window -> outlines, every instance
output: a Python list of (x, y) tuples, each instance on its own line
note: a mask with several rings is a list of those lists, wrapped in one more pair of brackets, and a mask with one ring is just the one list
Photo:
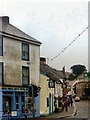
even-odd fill
[(22, 113), (29, 113), (33, 111), (33, 105), (32, 102), (33, 104), (32, 98), (24, 96), (22, 96)]
[(3, 83), (3, 63), (0, 63), (0, 85), (4, 84)]
[(9, 96), (3, 96), (3, 114), (9, 114), (11, 111), (11, 97)]
[(0, 56), (3, 56), (3, 40), (1, 35), (0, 38)]
[(17, 95), (16, 98), (16, 109), (19, 109), (19, 99)]
[(28, 62), (29, 58), (29, 44), (22, 43), (22, 60), (27, 60)]
[(22, 85), (29, 85), (29, 67), (22, 66)]

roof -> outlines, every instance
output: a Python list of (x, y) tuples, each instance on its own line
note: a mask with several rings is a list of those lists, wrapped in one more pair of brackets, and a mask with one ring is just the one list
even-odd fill
[[(40, 63), (40, 72), (42, 72), (51, 79), (57, 81), (64, 78), (63, 72), (55, 69), (51, 68), (49, 65)], [(62, 81), (61, 80), (61, 82), (62, 82)]]
[(29, 42), (39, 45), (41, 44), (41, 42), (32, 37), (19, 29), (11, 24), (9, 22), (9, 17), (7, 16), (2, 16), (4, 17), (0, 17), (0, 34), (1, 32), (3, 36), (4, 35), (15, 37), (19, 39), (26, 40)]

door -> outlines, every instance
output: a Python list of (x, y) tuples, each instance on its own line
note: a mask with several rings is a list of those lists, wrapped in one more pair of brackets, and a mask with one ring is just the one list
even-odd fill
[(49, 114), (52, 114), (51, 107), (52, 109), (52, 104), (51, 97), (51, 93), (49, 93)]
[(54, 95), (52, 93), (52, 114), (54, 111)]

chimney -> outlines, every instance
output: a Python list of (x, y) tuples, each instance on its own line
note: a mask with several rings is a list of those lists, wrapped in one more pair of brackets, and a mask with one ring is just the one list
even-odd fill
[(40, 63), (45, 64), (46, 64), (46, 58), (44, 57), (40, 57)]
[(62, 69), (62, 70), (65, 75), (65, 65)]
[(9, 17), (7, 16), (0, 16), (0, 21), (7, 24), (9, 23)]

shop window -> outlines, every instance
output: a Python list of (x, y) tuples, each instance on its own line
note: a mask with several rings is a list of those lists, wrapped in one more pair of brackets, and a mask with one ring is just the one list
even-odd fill
[(29, 60), (29, 44), (23, 43), (22, 44), (22, 60), (30, 61)]
[(27, 67), (23, 66), (22, 69), (22, 85), (29, 85), (29, 67)]
[(1, 35), (0, 38), (0, 56), (3, 56), (3, 39)]
[(11, 110), (11, 97), (7, 96), (4, 96), (3, 99), (3, 114), (10, 114)]
[(17, 95), (16, 98), (16, 109), (19, 109), (19, 99)]
[(26, 97), (22, 96), (22, 113), (29, 113), (33, 112), (33, 102), (31, 97)]

